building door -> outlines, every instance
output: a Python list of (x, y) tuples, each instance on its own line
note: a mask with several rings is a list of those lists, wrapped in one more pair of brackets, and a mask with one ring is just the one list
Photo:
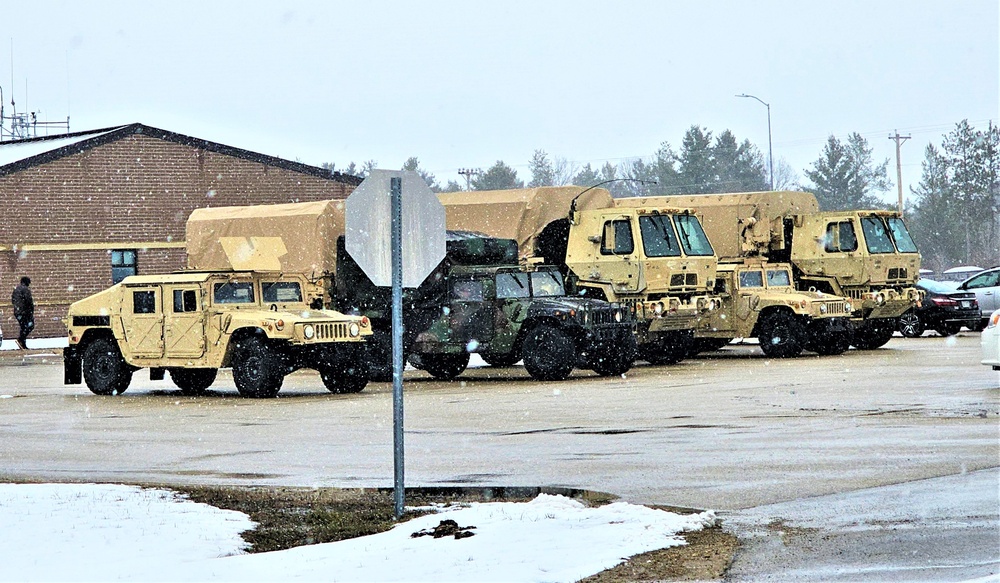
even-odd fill
[(141, 358), (161, 357), (164, 351), (163, 332), (163, 317), (161, 291), (160, 287), (129, 288), (131, 305), (123, 306), (123, 311), (127, 313), (131, 311), (130, 317), (124, 319), (123, 326), (127, 345), (132, 355)]
[(168, 288), (170, 306), (169, 315), (165, 320), (164, 331), (164, 337), (166, 356), (171, 357), (197, 358), (204, 354), (206, 346), (204, 312), (202, 308), (202, 300), (200, 287), (195, 286)]

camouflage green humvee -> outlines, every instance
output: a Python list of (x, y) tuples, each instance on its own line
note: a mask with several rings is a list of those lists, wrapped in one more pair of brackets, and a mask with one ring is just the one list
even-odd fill
[(97, 395), (120, 394), (126, 390), (136, 369), (149, 368), (151, 380), (162, 380), (166, 370), (183, 394), (200, 394), (214, 382), (219, 368), (231, 367), (238, 392), (247, 397), (275, 397), (286, 375), (301, 367), (317, 368), (326, 387), (333, 393), (361, 392), (368, 380), (364, 338), (371, 335), (371, 325), (366, 317), (344, 315), (336, 311), (311, 308), (315, 285), (302, 275), (264, 272), (179, 272), (166, 275), (132, 276), (110, 288), (72, 304), (65, 319), (70, 343), (64, 352), (65, 384), (85, 384)]

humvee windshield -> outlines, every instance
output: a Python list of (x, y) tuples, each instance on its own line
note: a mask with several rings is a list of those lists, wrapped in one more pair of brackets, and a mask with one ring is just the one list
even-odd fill
[(215, 283), (213, 291), (213, 303), (226, 304), (255, 303), (253, 282), (227, 282), (225, 283)]
[(761, 271), (753, 270), (755, 271), (741, 271), (739, 274), (740, 287), (742, 288), (763, 287), (763, 276)]
[(690, 256), (709, 256), (714, 255), (714, 251), (697, 217), (693, 215), (675, 215), (674, 220), (675, 221), (682, 245), (686, 254)]
[(917, 248), (910, 235), (902, 219), (898, 217), (892, 217), (887, 219), (887, 223), (891, 234), (897, 248), (900, 253), (918, 253)]
[(498, 272), (496, 278), (496, 293), (498, 299), (517, 298), (525, 298), (530, 296), (529, 277), (527, 273), (523, 272)]
[(545, 297), (562, 296), (566, 295), (561, 275), (558, 271), (540, 271), (531, 273), (532, 296), (537, 297)]
[(646, 256), (651, 257), (675, 257), (681, 255), (681, 249), (668, 215), (639, 216), (640, 231)]
[(867, 247), (870, 253), (876, 254), (893, 253), (896, 251), (884, 222), (878, 217), (862, 217), (861, 221)]
[(262, 282), (262, 295), (264, 303), (289, 302), (302, 302), (302, 296), (301, 288), (298, 282), (280, 281), (278, 282)]
[(783, 269), (767, 270), (767, 280), (768, 286), (791, 286), (791, 279), (788, 270)]

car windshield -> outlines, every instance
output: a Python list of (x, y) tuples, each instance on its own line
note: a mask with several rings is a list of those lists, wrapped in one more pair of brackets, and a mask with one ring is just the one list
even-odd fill
[(558, 271), (552, 270), (545, 270), (531, 273), (531, 280), (533, 296), (538, 297), (545, 297), (562, 296), (566, 295), (561, 275)]
[(869, 252), (874, 254), (895, 253), (895, 249), (884, 222), (878, 217), (863, 217), (861, 220), (863, 230)]
[(674, 218), (683, 248), (686, 254), (690, 256), (710, 256), (714, 255), (714, 251), (697, 217), (693, 215), (676, 215)]
[(644, 250), (647, 257), (675, 257), (681, 255), (681, 249), (668, 216), (667, 215), (640, 216), (639, 221)]
[(262, 295), (264, 303), (287, 302), (302, 302), (302, 297), (301, 288), (298, 282), (293, 282), (282, 281), (278, 282), (262, 282)]
[(918, 253), (916, 245), (912, 239), (902, 219), (897, 217), (892, 217), (887, 220), (888, 227), (898, 250), (901, 253)]

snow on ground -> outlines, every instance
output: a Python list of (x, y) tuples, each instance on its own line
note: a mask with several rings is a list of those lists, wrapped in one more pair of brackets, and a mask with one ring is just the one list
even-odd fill
[[(452, 507), (401, 524), (387, 532), (361, 538), (259, 554), (246, 554), (239, 533), (254, 526), (246, 515), (193, 502), (170, 491), (119, 485), (71, 484), (0, 484), (0, 548), (5, 558), (0, 563), (0, 581), (391, 581), (575, 581), (613, 566), (638, 553), (685, 544), (678, 534), (716, 524), (713, 511), (686, 516), (626, 503), (615, 503), (593, 509), (563, 496), (541, 495), (527, 503), (498, 502)], [(476, 533), (469, 538), (410, 536), (415, 532), (434, 528), (447, 518)]]

